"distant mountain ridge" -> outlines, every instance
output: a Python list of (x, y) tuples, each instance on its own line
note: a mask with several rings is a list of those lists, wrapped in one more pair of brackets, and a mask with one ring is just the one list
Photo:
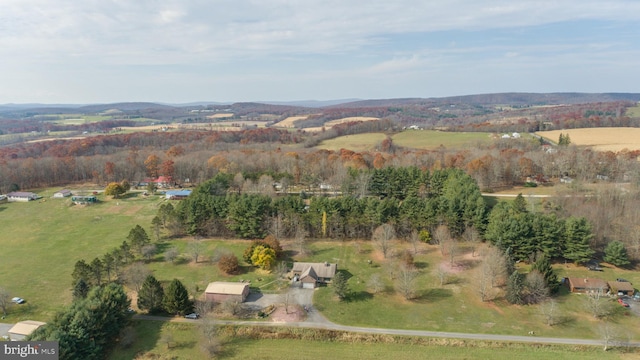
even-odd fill
[(579, 93), (575, 92), (559, 93), (522, 93), (512, 92), (506, 93), (478, 94), (446, 97), (416, 98), (368, 99), (363, 100), (357, 99), (330, 100), (322, 101), (313, 100), (297, 101), (264, 101), (228, 103), (208, 101), (179, 104), (173, 104), (149, 102), (128, 102), (97, 104), (6, 104), (0, 105), (0, 113), (17, 112), (28, 112), (34, 114), (59, 113), (59, 114), (79, 112), (86, 113), (97, 113), (115, 109), (126, 112), (130, 112), (146, 110), (181, 110), (188, 108), (215, 106), (228, 106), (252, 104), (258, 104), (304, 108), (348, 108), (417, 105), (439, 106), (445, 104), (492, 105), (519, 106), (550, 105), (573, 104), (601, 102), (628, 101), (640, 102), (640, 93)]

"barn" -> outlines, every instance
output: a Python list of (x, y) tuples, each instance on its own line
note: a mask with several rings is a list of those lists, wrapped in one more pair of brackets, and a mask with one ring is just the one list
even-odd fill
[(8, 332), (11, 341), (21, 341), (23, 340), (34, 331), (40, 327), (46, 324), (46, 323), (38, 321), (28, 320), (24, 320), (26, 321), (21, 321), (15, 324)]
[(38, 195), (34, 193), (30, 192), (11, 192), (6, 195), (8, 196), (7, 197), (9, 202), (26, 202), (38, 199)]
[(244, 302), (249, 294), (250, 291), (248, 283), (234, 282), (210, 282), (205, 291), (205, 300), (220, 303), (231, 300), (240, 303)]
[(66, 189), (63, 189), (59, 191), (55, 193), (54, 193), (53, 197), (56, 198), (64, 198), (72, 195), (72, 193), (70, 190)]

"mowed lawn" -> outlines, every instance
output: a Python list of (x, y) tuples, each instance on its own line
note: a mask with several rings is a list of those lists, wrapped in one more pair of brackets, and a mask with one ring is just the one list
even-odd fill
[(26, 299), (26, 304), (12, 307), (5, 322), (12, 322), (27, 319), (47, 321), (63, 306), (70, 303), (73, 266), (77, 260), (84, 259), (88, 262), (120, 245), (126, 239), (130, 229), (139, 224), (149, 231), (149, 225), (162, 200), (158, 197), (149, 198), (135, 197), (119, 200), (104, 199), (100, 194), (100, 203), (89, 206), (72, 206), (70, 198), (54, 199), (50, 197), (54, 191), (45, 191), (41, 193), (43, 199), (26, 203), (10, 203), (0, 204), (0, 286), (9, 290), (13, 296), (18, 296)]

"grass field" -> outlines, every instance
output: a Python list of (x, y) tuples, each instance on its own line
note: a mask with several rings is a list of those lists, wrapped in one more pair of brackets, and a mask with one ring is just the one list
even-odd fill
[[(376, 359), (411, 360), (428, 358), (433, 359), (494, 359), (498, 358), (521, 359), (574, 359), (578, 360), (591, 359), (607, 360), (612, 359), (637, 359), (634, 354), (621, 351), (613, 351), (603, 352), (600, 347), (549, 346), (438, 339), (417, 339), (405, 338), (405, 343), (366, 342), (366, 338), (359, 342), (319, 341), (292, 339), (270, 339), (252, 340), (241, 337), (232, 337), (224, 336), (221, 340), (221, 349), (216, 358), (233, 360), (238, 359), (308, 360), (325, 359)], [(166, 323), (151, 321), (135, 321), (134, 326), (137, 333), (153, 335), (140, 339), (131, 348), (123, 349), (118, 346), (109, 359), (113, 360), (138, 358), (145, 359), (202, 359), (207, 358), (198, 345), (199, 338), (196, 326), (186, 324)], [(163, 342), (158, 341), (167, 334), (171, 334), (173, 341), (170, 348)]]
[[(0, 204), (0, 226), (2, 233), (0, 240), (0, 263), (2, 267), (0, 273), (0, 286), (7, 288), (12, 294), (27, 299), (27, 304), (12, 307), (5, 323), (27, 319), (48, 321), (56, 311), (71, 301), (71, 275), (74, 263), (78, 260), (83, 259), (90, 261), (121, 244), (126, 238), (130, 229), (139, 224), (147, 228), (160, 203), (157, 199), (149, 199), (134, 197), (123, 200), (107, 200), (91, 206), (72, 206), (69, 199), (53, 199), (49, 197), (57, 190), (39, 192), (43, 200), (24, 203), (10, 203)], [(101, 195), (99, 200), (105, 200)]]
[(582, 146), (588, 146), (592, 147), (596, 150), (603, 151), (620, 151), (624, 149), (633, 150), (640, 150), (640, 128), (585, 128), (581, 129), (556, 130), (539, 132), (535, 133), (557, 144), (560, 134), (568, 134), (573, 145)]
[(348, 135), (324, 141), (319, 144), (317, 148), (329, 150), (338, 151), (343, 148), (354, 151), (370, 151), (374, 149), (376, 145), (381, 143), (386, 137), (386, 135), (382, 133), (365, 133), (367, 134)]
[(409, 130), (396, 134), (392, 137), (395, 144), (402, 147), (422, 149), (435, 149), (442, 145), (447, 148), (461, 148), (473, 146), (479, 143), (490, 143), (492, 141), (492, 134), (488, 133), (464, 132), (449, 132), (426, 130)]
[(628, 108), (626, 112), (626, 115), (630, 117), (640, 117), (640, 105), (636, 105), (636, 106)]

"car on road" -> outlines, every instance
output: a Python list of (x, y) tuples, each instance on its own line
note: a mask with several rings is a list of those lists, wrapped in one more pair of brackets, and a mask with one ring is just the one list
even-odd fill
[(17, 304), (21, 304), (25, 303), (25, 300), (19, 297), (13, 297), (11, 300), (12, 302)]
[(190, 319), (197, 319), (199, 318), (199, 314), (197, 313), (192, 313), (185, 315), (185, 318)]
[(630, 305), (622, 299), (620, 298), (617, 299), (617, 300), (620, 305), (624, 307), (630, 307)]

